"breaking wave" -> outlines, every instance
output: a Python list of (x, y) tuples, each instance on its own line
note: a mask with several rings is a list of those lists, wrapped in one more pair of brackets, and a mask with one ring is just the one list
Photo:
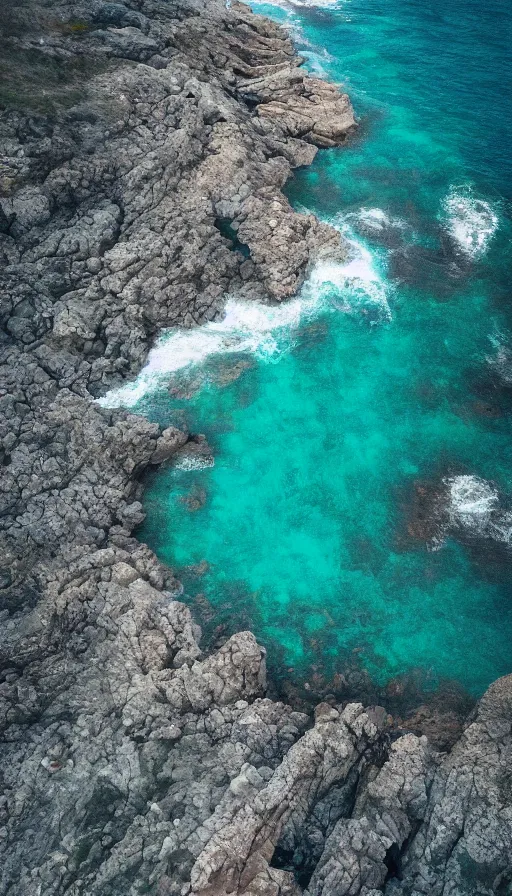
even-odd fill
[(457, 188), (453, 187), (443, 202), (443, 209), (442, 218), (445, 228), (456, 245), (468, 258), (477, 259), (484, 256), (499, 225), (499, 217), (495, 208), (488, 202), (474, 196), (470, 187)]
[(318, 78), (325, 80), (329, 79), (329, 76), (323, 64), (328, 58), (327, 56), (314, 51), (310, 51), (306, 49), (301, 49), (301, 56), (305, 58), (308, 70)]
[(270, 0), (270, 2), (265, 2), (265, 0), (255, 0), (251, 3), (251, 7), (256, 8), (260, 6), (272, 6), (289, 9), (289, 7), (308, 8), (323, 8), (330, 9), (338, 7), (342, 5), (342, 0)]
[(290, 346), (290, 337), (306, 317), (314, 311), (312, 300), (306, 303), (298, 297), (283, 305), (271, 306), (256, 302), (243, 302), (230, 299), (226, 302), (224, 319), (211, 322), (191, 330), (165, 330), (149, 354), (147, 363), (135, 380), (109, 392), (97, 401), (104, 407), (132, 407), (161, 384), (166, 377), (207, 361), (212, 356), (230, 353), (250, 353), (269, 360)]
[[(351, 223), (354, 214), (336, 216), (328, 222), (342, 234), (349, 248), (350, 256), (348, 261), (342, 265), (330, 263), (319, 266), (323, 278), (324, 286), (328, 283), (334, 285), (336, 293), (333, 297), (333, 306), (345, 313), (359, 313), (371, 315), (372, 322), (381, 322), (392, 318), (389, 300), (390, 285), (379, 271), (377, 257), (363, 242), (355, 238)], [(315, 271), (311, 280), (314, 282)], [(362, 209), (357, 215), (366, 210)]]
[(309, 288), (329, 299), (334, 308), (345, 313), (358, 313), (370, 315), (372, 322), (390, 320), (392, 316), (388, 300), (388, 287), (375, 267), (373, 255), (366, 247), (354, 241), (350, 241), (352, 256), (348, 263), (325, 262), (315, 267), (309, 282)]
[(210, 322), (191, 330), (176, 329), (164, 331), (149, 354), (147, 363), (135, 380), (109, 392), (96, 401), (103, 407), (133, 407), (146, 396), (162, 386), (169, 377), (194, 366), (202, 364), (212, 357), (227, 354), (252, 354), (264, 361), (274, 361), (296, 344), (299, 329), (323, 311), (366, 315), (371, 323), (392, 319), (385, 282), (377, 271), (372, 254), (365, 246), (352, 239), (348, 239), (349, 259), (345, 262), (323, 259), (316, 264), (297, 297), (279, 305), (268, 305), (260, 302), (240, 301), (233, 298), (228, 299), (222, 320)]
[(188, 472), (201, 470), (210, 468), (215, 465), (214, 457), (211, 455), (206, 455), (183, 453), (176, 458), (173, 464), (175, 469)]

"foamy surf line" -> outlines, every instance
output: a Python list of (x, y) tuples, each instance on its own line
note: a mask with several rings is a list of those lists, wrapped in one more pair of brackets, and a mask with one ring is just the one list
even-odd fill
[(226, 302), (224, 319), (206, 324), (192, 330), (165, 330), (149, 354), (147, 363), (135, 380), (109, 392), (97, 401), (102, 407), (132, 407), (162, 386), (165, 381), (189, 368), (203, 364), (214, 356), (245, 353), (254, 355), (266, 362), (275, 361), (294, 345), (299, 328), (310, 320), (315, 319), (323, 311), (341, 311), (345, 313), (367, 313), (368, 308), (376, 309), (380, 319), (387, 320), (391, 317), (384, 284), (375, 269), (370, 251), (354, 240), (349, 240), (352, 257), (345, 263), (327, 260), (317, 263), (298, 297), (280, 305), (267, 305), (257, 302), (244, 302), (231, 298)]
[(250, 303), (229, 299), (226, 304), (224, 318), (220, 321), (208, 323), (193, 330), (172, 330), (164, 331), (149, 355), (147, 364), (134, 381), (108, 393), (97, 402), (104, 407), (133, 407), (147, 395), (159, 388), (164, 380), (191, 367), (203, 364), (213, 356), (243, 353), (252, 354), (269, 361), (290, 346), (290, 339), (303, 320), (316, 309), (314, 300), (304, 301), (298, 298), (280, 306), (269, 306), (256, 302)]
[[(350, 213), (346, 216), (339, 214), (327, 222), (342, 234), (352, 251), (351, 260), (343, 267), (342, 276), (337, 279), (341, 301), (335, 303), (337, 308), (347, 313), (364, 312), (370, 309), (377, 312), (379, 320), (391, 320), (392, 316), (388, 299), (389, 285), (379, 271), (374, 256), (368, 247), (355, 237), (350, 221), (354, 214)], [(392, 224), (392, 220), (380, 209), (362, 209), (355, 216), (359, 218), (365, 216), (378, 221), (381, 227)]]
[(265, 2), (265, 0), (255, 0), (251, 4), (252, 8), (256, 9), (259, 7), (274, 7), (286, 10), (293, 8), (305, 8), (334, 9), (343, 6), (343, 0), (270, 0), (270, 2)]
[(363, 207), (358, 212), (347, 215), (348, 220), (353, 216), (358, 223), (370, 231), (380, 232), (387, 229), (400, 230), (406, 229), (408, 225), (403, 219), (396, 217), (390, 215), (382, 209), (373, 207)]

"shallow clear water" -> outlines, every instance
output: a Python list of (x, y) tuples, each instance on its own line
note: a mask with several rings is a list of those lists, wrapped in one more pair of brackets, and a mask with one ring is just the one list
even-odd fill
[(352, 240), (353, 262), (344, 271), (324, 264), (291, 307), (274, 310), (231, 303), (226, 322), (191, 334), (168, 334), (137, 392), (123, 398), (160, 422), (186, 422), (192, 431), (205, 433), (216, 454), (213, 468), (158, 471), (144, 498), (148, 517), (139, 535), (181, 576), (189, 600), (204, 607), (203, 594), (213, 607), (211, 627), (223, 623), (228, 631), (249, 625), (269, 649), (274, 670), (292, 667), (298, 676), (314, 663), (328, 675), (357, 660), (379, 684), (419, 669), (429, 687), (451, 677), (477, 695), (497, 676), (512, 670), (511, 497), (512, 342), (510, 338), (511, 134), (509, 45), (512, 34), (512, 14), (506, 2), (419, 0), (350, 0), (328, 10), (253, 6), (288, 24), (311, 69), (347, 86), (362, 126), (348, 147), (320, 153), (312, 167), (297, 172), (287, 188), (290, 201), (334, 222)]

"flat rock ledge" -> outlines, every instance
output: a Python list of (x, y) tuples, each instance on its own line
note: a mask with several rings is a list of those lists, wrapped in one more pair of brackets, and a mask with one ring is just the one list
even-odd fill
[(101, 409), (92, 399), (138, 372), (158, 331), (167, 326), (191, 327), (221, 316), (226, 295), (277, 303), (295, 294), (310, 269), (323, 256), (344, 259), (346, 249), (335, 229), (291, 208), (281, 190), (294, 167), (310, 164), (318, 148), (338, 145), (354, 130), (354, 117), (348, 97), (304, 71), (285, 31), (241, 5), (176, 0), (44, 0), (27, 0), (0, 10), (0, 47), (4, 76), (0, 90), (0, 270), (2, 304), (0, 340), (0, 756), (0, 896), (243, 896), (377, 896), (465, 896), (512, 892), (512, 676), (490, 687), (452, 750), (440, 754), (422, 736), (397, 730), (384, 709), (359, 705), (317, 705), (314, 719), (266, 696), (265, 654), (249, 631), (236, 634), (211, 656), (201, 653), (199, 628), (180, 598), (181, 584), (132, 533), (143, 518), (141, 477), (147, 468), (208, 447), (183, 429), (161, 428), (131, 413)]

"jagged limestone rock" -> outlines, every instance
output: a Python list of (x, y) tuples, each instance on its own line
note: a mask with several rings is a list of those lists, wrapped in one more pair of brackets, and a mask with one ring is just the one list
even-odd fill
[(220, 317), (228, 293), (250, 300), (280, 301), (295, 293), (321, 254), (344, 258), (345, 246), (334, 229), (292, 209), (280, 190), (295, 165), (310, 164), (318, 148), (343, 141), (355, 124), (350, 104), (335, 88), (304, 73), (285, 32), (239, 3), (227, 10), (221, 2), (29, 0), (0, 10), (2, 65), (8, 65), (10, 87), (0, 89), (0, 281), (2, 293), (0, 416), (1, 569), (0, 702), (2, 793), (0, 797), (0, 895), (5, 896), (171, 896), (231, 892), (296, 896), (302, 892), (392, 893), (504, 894), (510, 885), (511, 817), (510, 759), (511, 681), (505, 678), (491, 688), (461, 740), (447, 757), (435, 756), (423, 741), (407, 734), (391, 746), (384, 711), (320, 705), (313, 728), (305, 715), (265, 697), (265, 657), (250, 633), (238, 633), (210, 656), (201, 655), (199, 629), (179, 599), (181, 585), (131, 533), (143, 517), (141, 476), (148, 466), (210, 451), (203, 439), (93, 404), (94, 397), (139, 371), (152, 340), (163, 326), (191, 326)]

